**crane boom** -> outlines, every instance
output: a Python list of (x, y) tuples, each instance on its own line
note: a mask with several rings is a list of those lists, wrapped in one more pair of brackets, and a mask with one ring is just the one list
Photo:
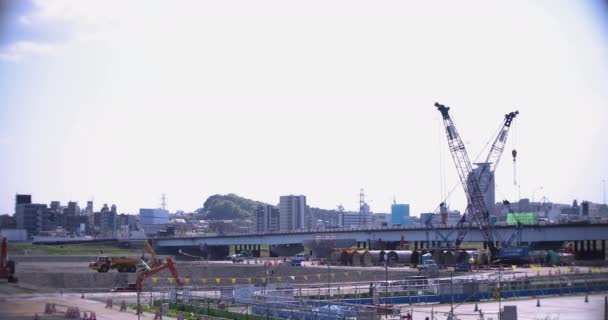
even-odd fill
[[(491, 228), (489, 221), (489, 213), (486, 207), (483, 195), (481, 191), (477, 176), (473, 173), (473, 169), (464, 144), (458, 133), (449, 113), (450, 108), (435, 102), (435, 107), (441, 113), (450, 151), (455, 164), (472, 213), (471, 218), (476, 221), (487, 245), (492, 253), (496, 251)], [(464, 228), (459, 230), (456, 242), (456, 246), (460, 245), (468, 230)]]
[[(477, 177), (480, 189), (482, 191), (482, 195), (487, 192), (491, 183), (494, 178), (494, 174), (506, 145), (508, 135), (511, 124), (514, 119), (519, 113), (518, 110), (505, 115), (502, 127), (495, 139), (492, 145), (485, 161)], [(467, 232), (473, 219), (473, 214), (469, 203), (465, 212), (465, 216), (459, 222), (457, 226), (458, 230), (462, 230), (463, 236), (458, 238), (455, 245), (459, 245)]]

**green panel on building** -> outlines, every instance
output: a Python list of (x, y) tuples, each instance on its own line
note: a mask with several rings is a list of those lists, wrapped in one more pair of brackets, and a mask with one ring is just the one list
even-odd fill
[(525, 212), (521, 213), (508, 213), (507, 216), (507, 224), (512, 225), (516, 225), (518, 222), (522, 224), (536, 224), (538, 220), (538, 213), (534, 212)]

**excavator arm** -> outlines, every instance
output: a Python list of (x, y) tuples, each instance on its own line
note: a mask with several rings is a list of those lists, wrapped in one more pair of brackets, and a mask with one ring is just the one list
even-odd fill
[(148, 241), (149, 240), (144, 240), (144, 250), (151, 255), (151, 260), (149, 264), (150, 267), (153, 268), (158, 265), (161, 263), (157, 260), (157, 255), (155, 251), (152, 247)]
[(156, 267), (149, 270), (145, 270), (140, 273), (137, 280), (136, 285), (137, 290), (139, 293), (142, 289), (143, 283), (146, 278), (151, 276), (164, 270), (169, 269), (172, 275), (176, 282), (180, 286), (184, 286), (180, 279), (174, 264), (171, 258), (167, 258), (165, 263), (161, 264)]

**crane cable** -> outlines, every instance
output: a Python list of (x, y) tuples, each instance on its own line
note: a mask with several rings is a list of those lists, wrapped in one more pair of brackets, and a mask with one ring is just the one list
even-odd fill
[(517, 153), (516, 146), (517, 134), (516, 121), (515, 118), (512, 125), (513, 127), (513, 135), (512, 144), (513, 170), (513, 181), (515, 186), (517, 186), (517, 178), (516, 161)]

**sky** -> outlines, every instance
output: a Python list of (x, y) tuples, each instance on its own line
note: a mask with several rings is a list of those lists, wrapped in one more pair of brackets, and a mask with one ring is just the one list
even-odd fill
[[(447, 104), (472, 161), (484, 159), (488, 145), (507, 112), (519, 111), (505, 152), (496, 172), (496, 200), (530, 198), (570, 204), (575, 199), (603, 203), (603, 179), (608, 179), (608, 135), (605, 131), (608, 113), (608, 9), (601, 1), (379, 1), (176, 1), (0, 0), (0, 214), (14, 212), (15, 193), (31, 194), (35, 203), (78, 201), (81, 206), (93, 198), (97, 209), (104, 203), (117, 205), (119, 212), (137, 213), (139, 208), (159, 207), (161, 194), (166, 193), (170, 211), (199, 209), (209, 195), (231, 193), (269, 203), (277, 203), (281, 195), (304, 193), (310, 206), (332, 209), (341, 204), (348, 210), (357, 210), (360, 187), (374, 212), (389, 212), (392, 201), (410, 204), (412, 215), (432, 211), (446, 198), (452, 209), (464, 210), (466, 202), (434, 102)], [(511, 151), (518, 149), (515, 180)]]

